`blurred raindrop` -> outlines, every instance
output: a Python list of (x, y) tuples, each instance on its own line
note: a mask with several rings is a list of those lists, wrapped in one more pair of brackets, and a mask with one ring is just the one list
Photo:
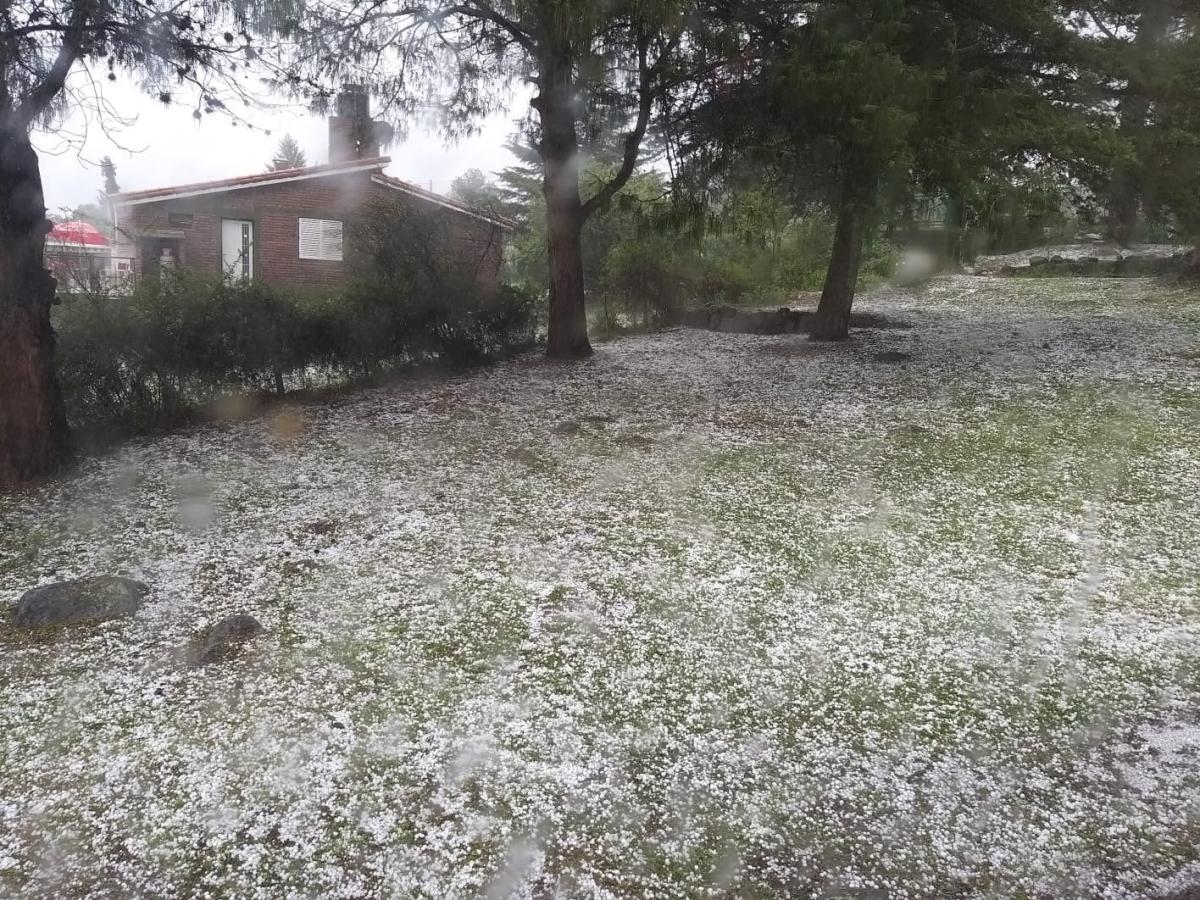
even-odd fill
[(305, 434), (309, 426), (308, 420), (302, 411), (289, 407), (284, 407), (274, 412), (268, 419), (268, 425), (273, 438), (284, 443), (294, 442)]
[(176, 483), (176, 492), (178, 503), (178, 520), (185, 530), (195, 533), (203, 533), (215, 522), (215, 513), (212, 500), (212, 484), (202, 476), (185, 476)]

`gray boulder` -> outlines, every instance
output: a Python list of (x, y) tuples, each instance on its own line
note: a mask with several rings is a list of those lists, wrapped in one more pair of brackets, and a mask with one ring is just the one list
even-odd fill
[(191, 666), (202, 666), (229, 658), (236, 654), (245, 642), (263, 633), (264, 629), (261, 623), (251, 615), (237, 614), (225, 617), (212, 625), (196, 637), (189, 650), (188, 661)]
[(99, 622), (131, 616), (139, 609), (149, 588), (143, 583), (126, 578), (114, 576), (95, 576), (49, 584), (26, 591), (18, 601), (15, 617), (16, 627), (33, 628)]

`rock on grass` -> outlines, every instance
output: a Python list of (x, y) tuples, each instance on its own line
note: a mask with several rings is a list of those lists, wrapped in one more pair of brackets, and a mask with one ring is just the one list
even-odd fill
[(244, 614), (238, 614), (225, 617), (214, 624), (197, 636), (188, 652), (188, 663), (195, 667), (221, 661), (235, 655), (244, 643), (262, 633), (264, 629), (260, 622), (252, 616)]
[(14, 623), (21, 628), (32, 628), (101, 622), (131, 616), (139, 609), (149, 588), (143, 583), (126, 578), (114, 576), (94, 576), (40, 586), (25, 592), (18, 602)]

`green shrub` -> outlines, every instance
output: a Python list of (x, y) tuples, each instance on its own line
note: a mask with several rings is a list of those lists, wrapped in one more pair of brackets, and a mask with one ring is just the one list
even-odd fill
[(456, 363), (482, 361), (529, 339), (533, 298), (508, 286), (491, 292), (465, 288), (447, 296), (413, 292), (406, 285), (377, 277), (364, 278), (342, 293), (318, 294), (284, 293), (258, 283), (228, 284), (219, 278), (183, 272), (163, 280), (144, 280), (130, 295), (74, 295), (55, 309), (59, 372), (71, 423), (96, 437), (160, 430), (186, 421), (198, 406), (230, 392), (284, 391), (320, 379), (328, 383), (372, 376), (385, 368), (429, 358), (442, 358)]
[(886, 240), (876, 240), (864, 247), (859, 279), (859, 289), (866, 289), (892, 278), (896, 272), (902, 254), (899, 247)]
[(744, 262), (738, 259), (713, 254), (700, 257), (691, 291), (692, 301), (699, 305), (714, 307), (739, 304), (762, 282)]
[(607, 253), (597, 289), (602, 295), (611, 321), (614, 308), (648, 328), (671, 319), (689, 298), (691, 275), (686, 264), (689, 253), (682, 252), (672, 237), (661, 235), (647, 235), (640, 238), (616, 242)]

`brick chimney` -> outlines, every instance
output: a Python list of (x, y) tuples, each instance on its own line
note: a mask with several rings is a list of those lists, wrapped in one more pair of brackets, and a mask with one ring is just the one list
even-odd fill
[(336, 114), (328, 119), (329, 153), (329, 162), (335, 163), (374, 158), (380, 155), (380, 129), (370, 116), (370, 98), (365, 85), (346, 84), (336, 97)]

